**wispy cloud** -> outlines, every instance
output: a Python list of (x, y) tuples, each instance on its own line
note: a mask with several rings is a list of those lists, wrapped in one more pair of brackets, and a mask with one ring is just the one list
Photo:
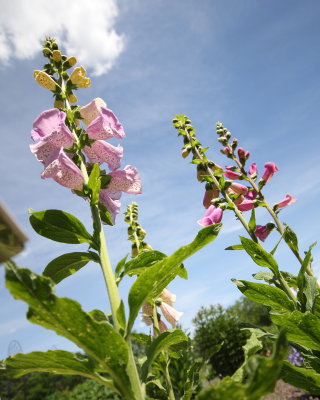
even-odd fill
[(0, 62), (7, 65), (11, 58), (26, 59), (33, 57), (40, 49), (40, 44), (45, 36), (52, 36), (58, 38), (69, 54), (77, 56), (78, 60), (93, 70), (94, 75), (101, 75), (107, 72), (113, 65), (124, 48), (124, 36), (117, 33), (114, 27), (118, 14), (117, 0), (93, 0), (89, 2), (84, 0), (69, 2), (67, 6), (64, 0), (54, 0), (47, 2), (40, 0), (34, 0), (31, 4), (23, 0), (13, 0), (8, 2), (3, 2), (0, 17)]

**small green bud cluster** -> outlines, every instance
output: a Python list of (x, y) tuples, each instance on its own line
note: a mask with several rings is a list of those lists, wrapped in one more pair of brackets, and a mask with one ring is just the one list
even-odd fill
[(138, 222), (138, 203), (133, 202), (127, 206), (127, 210), (124, 214), (125, 216), (124, 220), (128, 225), (128, 238), (132, 243), (132, 253), (131, 251), (132, 258), (136, 257), (141, 251), (148, 251), (153, 249), (149, 244), (144, 241), (146, 234), (146, 232)]

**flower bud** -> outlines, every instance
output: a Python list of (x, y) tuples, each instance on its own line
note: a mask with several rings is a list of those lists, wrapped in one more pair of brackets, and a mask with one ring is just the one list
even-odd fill
[(77, 62), (76, 58), (74, 57), (69, 57), (63, 64), (64, 69), (66, 69), (70, 68), (76, 64)]
[(221, 137), (217, 139), (219, 143), (220, 142), (222, 145), (226, 146), (228, 142), (228, 140), (225, 136), (221, 136)]
[(189, 148), (185, 148), (183, 149), (181, 154), (183, 158), (185, 158), (190, 154), (191, 148), (191, 147)]
[(146, 250), (150, 251), (154, 249), (150, 246), (150, 245), (146, 243), (146, 244), (143, 245), (143, 249)]
[(238, 140), (235, 138), (234, 138), (231, 144), (232, 149), (235, 150), (236, 149), (238, 144)]
[(35, 70), (34, 73), (34, 77), (37, 83), (38, 83), (43, 87), (49, 90), (54, 91), (55, 91), (57, 87), (56, 83), (52, 77), (43, 71)]
[(78, 100), (76, 96), (72, 93), (68, 95), (68, 101), (71, 103), (76, 103)]
[(52, 59), (56, 62), (60, 62), (62, 58), (61, 53), (59, 50), (54, 50), (52, 53)]
[(138, 249), (135, 243), (133, 244), (132, 245), (131, 256), (132, 258), (136, 257), (139, 253)]
[(61, 99), (56, 99), (54, 103), (54, 108), (61, 109), (65, 108), (64, 107), (64, 101)]
[(207, 171), (206, 167), (202, 164), (198, 164), (200, 165), (197, 165), (197, 177), (198, 181), (202, 182), (203, 178), (203, 176), (208, 174)]
[(89, 78), (86, 77), (86, 71), (81, 65), (80, 67), (76, 67), (72, 72), (69, 79), (70, 79), (71, 82), (79, 88), (84, 88), (89, 87), (91, 83)]
[(216, 198), (219, 198), (219, 190), (215, 187), (211, 189), (207, 189), (205, 192), (203, 200), (203, 206), (207, 209), (209, 208), (212, 203), (211, 201)]

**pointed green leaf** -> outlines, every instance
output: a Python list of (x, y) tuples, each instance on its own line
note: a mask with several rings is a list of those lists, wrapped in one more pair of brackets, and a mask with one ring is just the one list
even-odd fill
[(34, 230), (39, 234), (45, 237), (58, 242), (75, 244), (82, 243), (87, 243), (92, 244), (92, 236), (87, 231), (82, 223), (75, 217), (71, 214), (60, 210), (43, 210), (45, 211), (32, 212), (30, 218), (30, 222)]
[(287, 383), (299, 388), (307, 392), (315, 395), (320, 393), (320, 374), (315, 372), (313, 369), (293, 366), (289, 361), (283, 361), (280, 377), (282, 379)]
[(244, 237), (240, 237), (240, 239), (244, 249), (249, 255), (255, 263), (263, 267), (265, 267), (269, 268), (274, 272), (278, 271), (278, 265), (276, 261), (271, 254), (264, 250), (262, 246), (258, 243), (257, 243), (250, 239)]
[(140, 253), (134, 258), (130, 260), (125, 264), (124, 269), (125, 274), (130, 275), (128, 276), (139, 275), (147, 270), (146, 269), (153, 265), (154, 263), (167, 257), (164, 253), (154, 250), (150, 250), (152, 251), (144, 251)]
[(316, 316), (308, 312), (302, 313), (298, 311), (295, 311), (289, 314), (279, 314), (271, 313), (271, 320), (276, 324), (285, 328), (287, 332), (288, 341), (289, 340), (310, 348), (314, 350), (320, 350), (320, 319)]
[(237, 285), (239, 290), (247, 297), (251, 300), (265, 305), (270, 306), (275, 310), (281, 312), (289, 311), (290, 312), (294, 310), (294, 304), (287, 296), (284, 291), (280, 289), (273, 286), (260, 283), (241, 280), (231, 279)]
[(121, 259), (118, 263), (115, 268), (115, 275), (117, 279), (119, 276), (122, 272), (124, 268), (128, 255), (128, 253), (126, 256)]
[(52, 279), (56, 284), (74, 273), (86, 265), (89, 261), (93, 261), (99, 263), (100, 261), (98, 254), (88, 251), (90, 252), (76, 252), (64, 254), (58, 257), (53, 260), (48, 264), (42, 274)]
[(222, 224), (216, 224), (211, 226), (206, 227), (199, 231), (194, 241), (187, 245), (180, 248), (170, 256), (158, 261), (139, 276), (130, 289), (128, 300), (130, 310), (130, 314), (128, 324), (128, 333), (130, 332), (140, 309), (145, 301), (149, 298), (156, 297), (176, 276), (182, 262), (187, 258), (198, 251), (216, 238), (221, 228)]
[(126, 320), (125, 309), (123, 301), (121, 299), (120, 305), (116, 312), (116, 316), (120, 326), (124, 331), (126, 328)]
[(243, 250), (244, 248), (242, 244), (238, 244), (230, 246), (226, 248), (224, 249), (226, 250)]
[(188, 336), (182, 331), (178, 329), (174, 330), (168, 330), (162, 333), (156, 338), (155, 338), (150, 346), (147, 351), (147, 359), (143, 365), (141, 371), (141, 378), (144, 383), (147, 378), (149, 369), (153, 361), (161, 351), (168, 349), (172, 345), (177, 344), (181, 342), (189, 340)]
[(100, 217), (103, 222), (107, 225), (113, 226), (114, 224), (110, 213), (106, 207), (103, 204), (99, 203), (98, 205)]
[(263, 280), (267, 282), (267, 283), (271, 282), (275, 278), (273, 273), (269, 271), (259, 271), (259, 272), (252, 275), (256, 280)]
[(52, 282), (49, 278), (35, 274), (28, 270), (19, 268), (12, 262), (6, 263), (6, 286), (15, 298), (25, 301), (29, 306), (27, 317), (30, 321), (52, 330), (70, 340), (85, 351), (91, 358), (95, 360), (120, 384), (125, 382), (129, 385), (125, 369), (128, 359), (128, 349), (126, 343), (120, 334), (116, 332), (112, 326), (104, 322), (98, 322), (93, 319), (90, 314), (83, 311), (79, 303), (71, 299), (56, 297), (53, 292), (54, 287)]
[(93, 205), (97, 205), (99, 201), (99, 194), (101, 186), (100, 175), (100, 171), (99, 164), (94, 164), (88, 180), (88, 187), (91, 191), (91, 199), (90, 204)]
[(312, 252), (311, 254), (312, 249), (317, 243), (313, 243), (310, 247), (302, 263), (297, 279), (297, 284), (299, 289), (298, 294), (298, 298), (302, 306), (302, 311), (310, 311), (313, 309), (315, 298), (318, 292), (317, 283), (317, 279), (313, 276), (308, 276), (307, 271), (310, 267), (311, 262), (312, 258)]
[(252, 231), (250, 232), (255, 232), (256, 228), (256, 222), (255, 213), (255, 209), (253, 208), (251, 212), (251, 216), (248, 224), (249, 228)]
[(283, 237), (285, 241), (291, 249), (295, 252), (299, 252), (298, 244), (298, 240), (296, 235), (295, 233), (288, 225), (284, 224), (285, 228), (284, 230)]

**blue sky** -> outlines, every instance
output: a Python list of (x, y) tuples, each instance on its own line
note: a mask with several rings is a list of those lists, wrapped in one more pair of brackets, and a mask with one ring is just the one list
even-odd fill
[[(0, 108), (2, 116), (0, 158), (1, 201), (9, 208), (29, 238), (25, 251), (15, 259), (20, 265), (41, 273), (48, 262), (64, 252), (75, 251), (83, 247), (52, 242), (35, 234), (29, 226), (27, 208), (38, 210), (56, 208), (71, 212), (91, 228), (89, 210), (84, 202), (53, 181), (40, 179), (41, 168), (29, 150), (31, 124), (41, 111), (52, 107), (51, 95), (34, 82), (31, 72), (44, 64), (38, 45), (45, 33), (58, 36), (72, 55), (79, 56), (92, 79), (92, 87), (78, 92), (79, 104), (85, 105), (95, 97), (102, 97), (124, 125), (127, 137), (122, 141), (125, 153), (122, 165), (133, 164), (139, 169), (143, 183), (143, 195), (122, 197), (122, 212), (127, 202), (138, 201), (141, 223), (148, 232), (147, 240), (154, 248), (169, 254), (182, 245), (191, 241), (199, 229), (196, 222), (203, 214), (202, 200), (204, 188), (195, 178), (195, 167), (180, 157), (181, 142), (170, 123), (175, 113), (184, 113), (190, 117), (203, 144), (210, 147), (209, 156), (224, 166), (230, 163), (220, 155), (214, 128), (216, 122), (221, 121), (251, 154), (251, 160), (257, 162), (261, 174), (265, 162), (274, 160), (280, 169), (264, 190), (271, 204), (281, 200), (287, 192), (294, 195), (298, 201), (281, 212), (281, 216), (299, 235), (303, 251), (319, 237), (318, 199), (320, 194), (319, 157), (320, 96), (319, 69), (319, 23), (320, 3), (316, 1), (258, 1), (252, 0), (204, 1), (152, 1), (134, 0), (118, 2), (108, 1), (77, 2), (77, 9), (62, 9), (60, 0), (52, 1), (50, 6), (39, 0), (37, 14), (22, 8), (22, 0), (15, 0), (5, 5), (0, 20)], [(189, 273), (188, 282), (178, 278), (169, 286), (177, 295), (176, 309), (184, 312), (181, 322), (184, 327), (190, 329), (192, 320), (200, 306), (218, 303), (229, 305), (240, 296), (230, 278), (247, 279), (260, 269), (240, 252), (225, 252), (224, 248), (239, 241), (238, 236), (244, 233), (234, 217), (225, 213), (223, 230), (217, 240), (185, 263)], [(67, 341), (25, 319), (26, 305), (12, 298), (4, 286), (4, 270), (0, 268), (0, 358), (5, 357), (11, 340), (19, 340), (24, 352), (54, 348), (74, 349)], [(97, 266), (90, 264), (80, 272), (58, 285), (57, 295), (71, 297), (81, 302), (85, 310), (96, 308), (109, 311), (102, 275)], [(126, 237), (126, 227), (120, 214), (115, 227), (105, 229), (113, 265), (131, 249)], [(296, 260), (284, 247), (280, 247), (278, 257), (282, 269), (295, 272), (299, 269)], [(317, 246), (314, 253), (314, 270), (320, 276), (320, 252)], [(267, 239), (266, 248), (271, 249), (278, 237), (275, 232)], [(258, 221), (261, 225), (271, 220), (265, 213), (258, 212)], [(122, 286), (122, 293), (125, 298), (131, 281), (127, 279)], [(143, 329), (138, 320), (137, 329)]]

